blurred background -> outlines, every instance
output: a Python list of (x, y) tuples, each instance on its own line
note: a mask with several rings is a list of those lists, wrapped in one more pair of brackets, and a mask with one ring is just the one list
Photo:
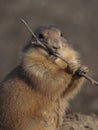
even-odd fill
[[(21, 51), (21, 50), (31, 36), (31, 34), (26, 30), (24, 26), (21, 22), (20, 19), (22, 18), (26, 20), (33, 31), (36, 27), (44, 25), (55, 25), (60, 29), (62, 30), (64, 36), (76, 50), (80, 52), (82, 61), (85, 65), (89, 66), (90, 71), (90, 75), (98, 81), (98, 27), (98, 0), (7, 0), (0, 0), (0, 80), (2, 80), (6, 74), (14, 68), (19, 63), (19, 59)], [(82, 88), (82, 89), (79, 93), (75, 98), (75, 99), (71, 101), (71, 110), (78, 112), (90, 114), (88, 113), (94, 113), (98, 114), (98, 87), (92, 85), (87, 81)]]

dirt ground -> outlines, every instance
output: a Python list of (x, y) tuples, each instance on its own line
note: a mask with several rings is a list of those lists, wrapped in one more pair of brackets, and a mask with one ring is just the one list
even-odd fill
[(64, 119), (64, 124), (62, 125), (61, 130), (98, 130), (98, 117), (97, 117), (94, 115), (86, 115), (74, 113), (68, 113), (66, 116), (65, 121)]
[[(16, 66), (19, 62), (21, 50), (26, 43), (30, 37), (30, 35), (21, 22), (20, 19), (23, 18), (26, 20), (32, 29), (33, 31), (36, 27), (44, 25), (55, 25), (58, 27), (62, 30), (63, 34), (69, 42), (76, 50), (80, 52), (81, 58), (83, 60), (83, 64), (86, 64), (90, 69), (90, 75), (96, 79), (97, 81), (98, 79), (98, 75), (97, 77), (98, 71), (98, 0), (12, 0), (4, 1), (6, 0), (1, 0), (0, 3), (0, 80), (2, 80), (6, 74)], [(75, 112), (88, 113), (86, 114), (93, 113), (98, 114), (98, 87), (94, 86), (93, 86), (87, 81), (80, 92), (79, 93), (74, 100), (71, 101), (71, 107), (70, 109)]]

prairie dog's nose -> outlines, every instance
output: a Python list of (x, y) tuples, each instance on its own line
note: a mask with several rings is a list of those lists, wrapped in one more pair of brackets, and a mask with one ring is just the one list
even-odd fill
[(60, 45), (58, 41), (54, 41), (52, 44), (53, 49), (60, 49)]

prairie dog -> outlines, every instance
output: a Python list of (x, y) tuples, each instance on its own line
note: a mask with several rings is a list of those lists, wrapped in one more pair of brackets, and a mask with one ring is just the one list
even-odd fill
[[(54, 27), (41, 27), (43, 28), (38, 28), (35, 32), (36, 35), (43, 44), (43, 42), (46, 44), (50, 46), (53, 50), (57, 52), (71, 62), (71, 65), (68, 67), (66, 63), (65, 63), (61, 60), (53, 56), (40, 46), (36, 45), (33, 37), (30, 42), (24, 47), (21, 62), (13, 71), (9, 73), (1, 83), (0, 86), (0, 130), (55, 130), (59, 130), (61, 125), (62, 125), (63, 120), (63, 116), (68, 106), (68, 102), (70, 98), (74, 97), (74, 96), (81, 87), (82, 84), (84, 80), (84, 78), (76, 75), (75, 73), (76, 71), (81, 65), (78, 55), (78, 53), (72, 48), (70, 46), (62, 35), (60, 30)], [(86, 67), (81, 67), (80, 71), (87, 71)]]

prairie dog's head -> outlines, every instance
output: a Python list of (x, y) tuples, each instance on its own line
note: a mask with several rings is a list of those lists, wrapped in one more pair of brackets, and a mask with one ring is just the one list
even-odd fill
[[(40, 27), (35, 30), (34, 33), (38, 39), (42, 44), (44, 44), (50, 48), (53, 52), (57, 52), (58, 53), (63, 47), (62, 42), (63, 44), (62, 39), (63, 39), (61, 31), (55, 27), (51, 26), (46, 26), (44, 27)], [(32, 52), (33, 49), (40, 50), (44, 55), (45, 56), (51, 56), (51, 54), (48, 55), (49, 52), (43, 48), (43, 47), (38, 44), (36, 44), (36, 40), (34, 36), (33, 35), (29, 43), (24, 47), (23, 52), (24, 53)]]
[(58, 49), (59, 51), (62, 47), (61, 39), (62, 35), (61, 31), (55, 27), (51, 26), (47, 27), (41, 27), (35, 30), (35, 34), (41, 42), (45, 44), (51, 48), (54, 52), (58, 52)]
[[(62, 32), (57, 28), (53, 26), (42, 26), (44, 27), (40, 27), (35, 30), (34, 33), (38, 39), (42, 44), (46, 44), (46, 46), (47, 46), (53, 50), (53, 52), (60, 52), (58, 51), (62, 50), (62, 48), (66, 48), (66, 46), (68, 46), (66, 39), (62, 36)], [(24, 51), (30, 49), (32, 46), (33, 48), (33, 46), (36, 41), (36, 40), (33, 35), (32, 38), (29, 43), (29, 44), (26, 45), (24, 49)], [(41, 46), (36, 46), (39, 47)]]

